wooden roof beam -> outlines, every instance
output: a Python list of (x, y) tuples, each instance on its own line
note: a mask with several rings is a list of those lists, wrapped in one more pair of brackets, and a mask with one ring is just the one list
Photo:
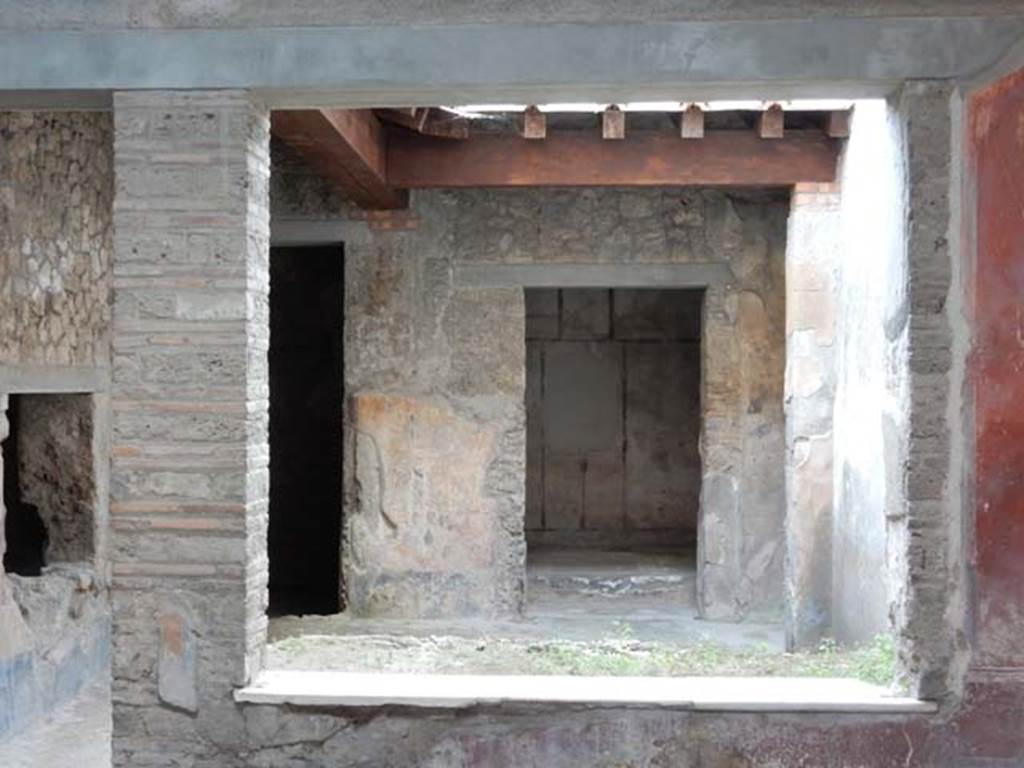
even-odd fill
[(758, 115), (757, 126), (757, 131), (760, 138), (765, 139), (782, 139), (784, 136), (784, 112), (780, 104), (772, 104)]
[(444, 138), (459, 139), (469, 139), (469, 126), (468, 121), (455, 114), (448, 113), (440, 108), (422, 108), (384, 109), (375, 111), (381, 119), (427, 135)]
[(680, 137), (686, 139), (699, 139), (704, 137), (705, 133), (704, 112), (697, 104), (692, 104), (680, 113)]
[(522, 141), (517, 136), (479, 135), (466, 142), (447, 142), (407, 133), (391, 135), (388, 148), (388, 178), (392, 185), (404, 188), (591, 186), (666, 186), (679, 185), (784, 186), (804, 182), (834, 182), (838, 143), (819, 130), (792, 130), (782, 139), (764, 142), (750, 130), (709, 131), (701, 141), (681, 141), (674, 132), (632, 131), (621, 141), (605, 141), (596, 132), (572, 131), (551, 133), (544, 141)]
[(843, 110), (839, 111), (832, 111), (827, 114), (825, 120), (825, 131), (826, 135), (832, 138), (849, 138), (850, 132), (851, 110)]
[(602, 138), (606, 140), (621, 140), (625, 138), (625, 112), (620, 109), (617, 105), (612, 104), (605, 109), (602, 114)]
[(304, 156), (311, 165), (339, 186), (343, 194), (361, 208), (371, 210), (388, 210), (405, 208), (409, 204), (407, 191), (390, 186), (387, 179), (387, 133), (371, 110), (326, 109), (322, 110), (295, 110), (273, 111), (271, 118), (272, 133)]
[(524, 112), (522, 118), (522, 134), (523, 138), (531, 140), (538, 140), (546, 138), (546, 116), (536, 105), (530, 105)]

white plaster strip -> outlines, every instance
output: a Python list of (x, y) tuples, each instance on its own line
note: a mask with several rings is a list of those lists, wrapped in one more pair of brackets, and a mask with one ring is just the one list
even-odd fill
[(455, 266), (454, 281), (457, 287), (472, 287), (641, 288), (653, 287), (664, 288), (690, 288), (726, 284), (735, 278), (728, 264), (714, 263), (660, 264), (593, 264), (575, 263), (561, 264), (545, 263), (523, 264), (463, 264)]
[(873, 713), (886, 714), (929, 714), (938, 711), (935, 703), (891, 695), (883, 688), (856, 680), (832, 678), (658, 677), (501, 676), (352, 673), (325, 671), (264, 671), (252, 685), (235, 691), (236, 702), (312, 706), (368, 707), (391, 705), (437, 708), (462, 708), (480, 705), (522, 704), (561, 704), (591, 706), (639, 706), (707, 711)]

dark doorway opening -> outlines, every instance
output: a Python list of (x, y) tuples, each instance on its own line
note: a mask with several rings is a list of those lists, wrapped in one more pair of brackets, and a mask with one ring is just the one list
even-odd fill
[(269, 371), (270, 387), (270, 501), (268, 542), (270, 615), (301, 614), (333, 614), (343, 609), (344, 596), (340, 564), (342, 509), (343, 324), (344, 320), (343, 245), (271, 248), (270, 263), (270, 327)]
[(527, 534), (531, 605), (576, 609), (563, 601), (585, 598), (588, 609), (631, 610), (637, 603), (695, 605), (695, 549), (701, 479), (700, 436), (701, 326), (704, 291), (699, 289), (527, 289)]
[(22, 498), (19, 465), (19, 441), (21, 425), (21, 397), (13, 394), (9, 399), (7, 414), (9, 429), (8, 437), (2, 444), (3, 470), (3, 501), (6, 512), (4, 521), (6, 549), (2, 558), (5, 572), (26, 576), (39, 576), (44, 565), (47, 545), (47, 531), (36, 506), (28, 503)]

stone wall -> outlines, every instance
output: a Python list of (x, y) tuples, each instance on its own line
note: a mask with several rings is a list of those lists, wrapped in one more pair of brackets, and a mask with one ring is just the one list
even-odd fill
[(112, 233), (111, 208), (113, 193), (111, 118), (107, 113), (55, 112), (0, 112), (0, 372), (5, 365), (103, 366), (109, 362)]
[[(930, 768), (1011, 767), (1021, 754), (1019, 734), (1001, 733), (995, 745), (983, 740), (984, 734), (967, 734), (954, 726), (921, 716), (872, 715), (851, 713), (695, 712), (636, 706), (591, 708), (533, 705), (510, 707), (476, 705), (453, 712), (414, 712), (411, 708), (307, 710), (285, 706), (245, 705), (243, 709), (246, 729), (244, 745), (180, 742), (179, 755), (186, 755), (193, 765), (232, 768), (329, 765), (382, 768), (506, 768), (577, 768), (584, 765), (605, 768), (784, 768), (803, 765), (825, 768), (926, 766)], [(1001, 704), (974, 699), (958, 724), (967, 725), (974, 718), (1012, 718), (1022, 698), (1008, 691)], [(174, 765), (156, 755), (130, 764), (133, 768)]]
[(417, 227), (393, 233), (359, 226), (345, 242), (346, 515), (343, 559), (350, 608), (358, 614), (399, 616), (510, 615), (522, 609), (525, 547), (523, 532), (525, 433), (523, 398), (525, 373), (524, 308), (520, 289), (460, 287), (453, 282), (458, 196), (441, 193), (416, 196)]
[[(750, 615), (779, 616), (782, 605), (784, 250), (787, 197), (782, 193), (594, 189), (431, 192), (414, 196), (415, 227), (397, 231), (355, 223), (346, 228), (346, 395), (348, 402), (346, 533), (343, 561), (352, 609), (376, 615), (488, 615), (516, 613), (522, 604), (524, 476), (524, 285), (560, 265), (722, 265), (728, 277), (707, 288), (703, 321), (703, 480), (701, 493), (702, 609), (708, 617), (738, 619)], [(485, 278), (489, 267), (525, 268), (525, 282), (516, 286)], [(459, 275), (471, 266), (479, 278), (465, 283)]]
[(699, 290), (597, 289), (526, 289), (527, 408), (527, 472), (526, 521), (529, 546), (569, 546), (692, 545), (696, 539), (701, 469), (698, 447), (700, 428), (700, 344), (703, 291)]

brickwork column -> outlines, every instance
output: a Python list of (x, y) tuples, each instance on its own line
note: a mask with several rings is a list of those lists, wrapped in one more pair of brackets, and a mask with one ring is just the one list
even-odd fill
[(267, 426), (269, 114), (241, 91), (116, 93), (114, 97), (116, 178), (112, 411), (111, 542), (114, 655), (113, 680), (115, 765), (163, 765), (243, 744), (244, 723), (230, 696), (258, 670), (265, 636), (268, 467)]
[(900, 655), (914, 694), (927, 698), (940, 698), (956, 685), (957, 637), (946, 617), (959, 615), (964, 593), (958, 591), (957, 571), (962, 550), (960, 473), (962, 469), (963, 436), (950, 425), (960, 426), (949, 415), (957, 412), (962, 384), (962, 361), (954, 365), (954, 352), (961, 360), (966, 351), (964, 337), (956, 338), (951, 326), (963, 309), (952, 301), (955, 249), (951, 247), (958, 202), (953, 195), (957, 183), (951, 161), (952, 132), (960, 107), (947, 83), (915, 82), (905, 86), (899, 109), (905, 121), (908, 217), (906, 242), (908, 273), (906, 289), (908, 310), (909, 426), (904, 482), (906, 518), (890, 519), (890, 562), (898, 564), (897, 580), (902, 586), (894, 609), (900, 632)]

